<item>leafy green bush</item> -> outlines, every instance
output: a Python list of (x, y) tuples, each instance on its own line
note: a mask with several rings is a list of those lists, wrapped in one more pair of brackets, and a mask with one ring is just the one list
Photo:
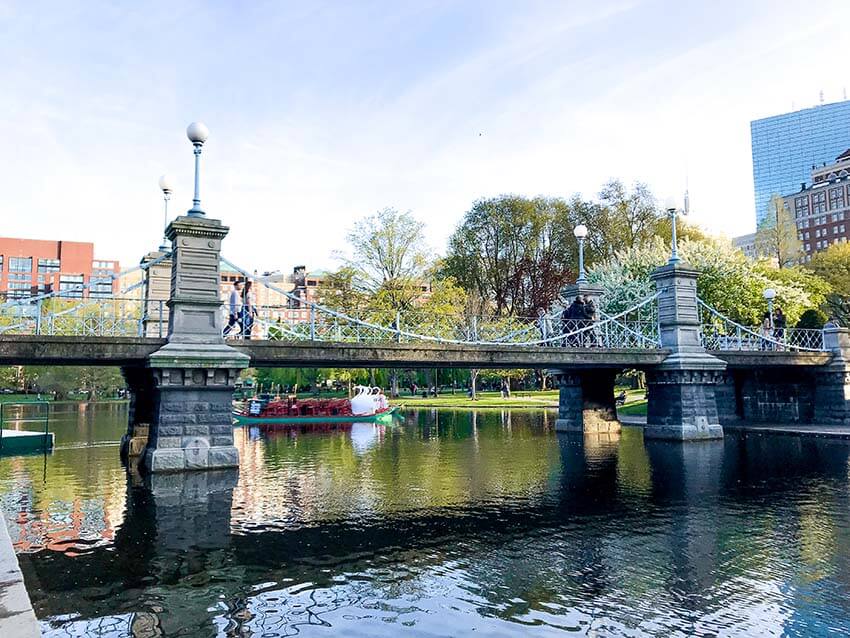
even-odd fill
[(806, 329), (822, 329), (825, 323), (828, 319), (827, 315), (819, 309), (808, 309), (803, 312), (796, 326), (797, 328)]

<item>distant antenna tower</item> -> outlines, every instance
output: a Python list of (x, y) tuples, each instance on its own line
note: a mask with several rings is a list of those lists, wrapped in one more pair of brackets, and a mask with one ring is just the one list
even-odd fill
[(845, 86), (843, 89), (843, 99), (846, 100), (847, 100), (847, 91)]
[(823, 104), (824, 102), (824, 94), (823, 90), (820, 90), (819, 94), (819, 98), (820, 104)]
[(683, 211), (686, 216), (690, 213), (690, 209), (689, 194), (688, 188), (686, 187), (684, 195), (684, 202)]

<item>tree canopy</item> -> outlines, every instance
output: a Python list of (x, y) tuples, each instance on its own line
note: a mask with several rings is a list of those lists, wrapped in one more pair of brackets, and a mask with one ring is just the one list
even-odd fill
[[(734, 320), (748, 325), (757, 325), (767, 308), (763, 295), (765, 288), (776, 289), (776, 305), (782, 308), (791, 323), (796, 322), (805, 309), (820, 307), (830, 289), (828, 282), (800, 266), (778, 269), (765, 262), (752, 262), (728, 242), (716, 240), (685, 240), (679, 242), (679, 254), (682, 259), (700, 272), (697, 280), (698, 294), (703, 301)], [(655, 292), (650, 277), (652, 270), (664, 264), (669, 258), (669, 248), (663, 240), (656, 238), (649, 246), (616, 252), (614, 257), (593, 267), (588, 275), (590, 280), (601, 285), (606, 291), (606, 306), (608, 310), (623, 310)]]
[(830, 285), (831, 291), (827, 296), (826, 307), (830, 314), (834, 315), (844, 326), (850, 325), (850, 244), (832, 244), (828, 249), (815, 254), (807, 265), (812, 272)]
[(414, 301), (421, 293), (421, 287), (432, 258), (426, 246), (422, 223), (409, 212), (400, 212), (392, 208), (386, 208), (361, 220), (352, 227), (347, 237), (352, 255), (342, 255), (346, 270), (343, 275), (352, 289), (365, 293), (382, 296), (395, 311), (411, 307)]

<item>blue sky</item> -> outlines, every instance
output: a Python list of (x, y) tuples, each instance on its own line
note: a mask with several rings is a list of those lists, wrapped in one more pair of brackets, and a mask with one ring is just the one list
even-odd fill
[(425, 222), (428, 241), (437, 253), (473, 199), (504, 193), (592, 196), (608, 178), (646, 181), (661, 199), (689, 184), (694, 220), (711, 230), (733, 235), (754, 227), (749, 120), (817, 103), (820, 89), (828, 102), (841, 99), (850, 79), (845, 62), (850, 3), (844, 1), (593, 2), (305, 2), (53, 3), (0, 1), (0, 178), (3, 190), (3, 235), (95, 241), (98, 256), (131, 263), (158, 244), (163, 220), (157, 178), (167, 172), (178, 181), (171, 208), (174, 214), (191, 206), (192, 155), (183, 131), (190, 120), (203, 120), (212, 131), (202, 159), (202, 199), (206, 211), (232, 227), (223, 254), (249, 268), (334, 267), (333, 252), (345, 248), (345, 234), (356, 220), (387, 205), (412, 212)]

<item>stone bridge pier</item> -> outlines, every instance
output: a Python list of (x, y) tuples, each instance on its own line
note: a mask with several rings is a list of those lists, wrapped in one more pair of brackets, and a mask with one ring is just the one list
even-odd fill
[(183, 216), (175, 219), (167, 228), (166, 235), (172, 244), (172, 262), (168, 314), (167, 344), (148, 356), (144, 364), (122, 369), (131, 393), (129, 428), (122, 441), (122, 456), (140, 456), (142, 468), (152, 473), (238, 467), (238, 453), (233, 444), (231, 401), (236, 379), (240, 371), (248, 366), (249, 357), (226, 345), (221, 335), (222, 330), (219, 294), (219, 259), (221, 242), (229, 230), (218, 221), (203, 217)]
[[(682, 441), (723, 438), (723, 430), (718, 412), (717, 395), (723, 381), (726, 363), (708, 353), (701, 343), (696, 283), (697, 271), (685, 265), (671, 263), (656, 270), (652, 276), (657, 289), (658, 318), (661, 347), (667, 354), (661, 364), (643, 367), (647, 378), (648, 415), (644, 438)], [(614, 393), (615, 379), (621, 368), (579, 368), (551, 370), (560, 387), (559, 416), (555, 426), (557, 431), (593, 433), (619, 432)], [(568, 288), (567, 295), (598, 296), (599, 291), (585, 284), (583, 288), (576, 286)]]

